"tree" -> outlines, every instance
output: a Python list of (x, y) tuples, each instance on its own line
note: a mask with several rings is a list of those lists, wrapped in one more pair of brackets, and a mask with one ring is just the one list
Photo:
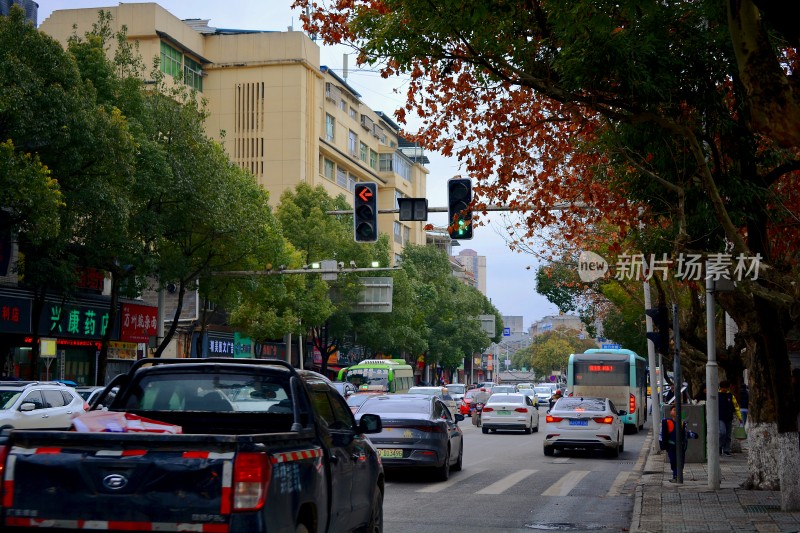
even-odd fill
[[(524, 217), (526, 236), (533, 239), (543, 225), (557, 225), (565, 241), (580, 242), (590, 228), (615, 228), (604, 236), (610, 250), (618, 253), (623, 239), (643, 228), (661, 228), (660, 240), (641, 240), (643, 254), (670, 252), (674, 260), (683, 253), (760, 257), (760, 278), (744, 280), (733, 293), (719, 296), (720, 305), (735, 318), (748, 348), (754, 423), (765, 438), (752, 440), (750, 485), (768, 488), (780, 479), (783, 510), (800, 509), (800, 452), (796, 444), (796, 422), (789, 391), (787, 338), (797, 320), (798, 216), (797, 100), (789, 74), (797, 71), (797, 32), (782, 22), (786, 15), (776, 3), (687, 1), (643, 5), (638, 2), (603, 4), (581, 0), (563, 3), (439, 0), (354, 1), (314, 8), (306, 19), (308, 29), (328, 42), (350, 41), (359, 51), (361, 62), (383, 62), (383, 75), (410, 74), (408, 102), (396, 115), (403, 124), (409, 111), (421, 118), (422, 125), (415, 139), (430, 149), (457, 156), (470, 172), (482, 201), (528, 208)], [(593, 208), (550, 211), (549, 206), (565, 202)], [(315, 2), (297, 0), (302, 8)]]

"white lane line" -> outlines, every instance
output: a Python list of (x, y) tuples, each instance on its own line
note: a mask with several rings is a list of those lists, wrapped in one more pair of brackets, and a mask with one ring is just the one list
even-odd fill
[(536, 472), (538, 470), (521, 470), (509, 475), (499, 481), (492, 484), (478, 491), (477, 494), (494, 494), (492, 495), (500, 494), (514, 485)]
[(449, 479), (448, 481), (429, 485), (415, 491), (419, 493), (437, 493), (458, 483), (474, 475), (484, 472), (486, 468), (471, 468), (468, 473), (460, 473), (454, 478)]
[(549, 487), (546, 491), (541, 494), (544, 496), (565, 496), (591, 471), (579, 471), (572, 471), (565, 475), (554, 484)]
[(620, 495), (620, 490), (625, 483), (632, 472), (630, 471), (623, 471), (618, 474), (615, 480), (611, 486), (606, 496), (611, 497)]

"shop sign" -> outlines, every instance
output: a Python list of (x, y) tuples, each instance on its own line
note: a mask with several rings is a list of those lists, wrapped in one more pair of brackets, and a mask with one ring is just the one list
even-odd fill
[(282, 343), (273, 343), (266, 342), (258, 344), (256, 354), (258, 358), (266, 358), (271, 359), (275, 358), (280, 359), (285, 359), (285, 345)]
[(103, 291), (105, 279), (105, 272), (94, 268), (78, 268), (77, 271), (78, 277), (77, 286), (78, 288), (90, 290), (99, 294)]
[(138, 344), (135, 342), (125, 342), (109, 341), (108, 356), (109, 359), (126, 360), (136, 360), (137, 356)]
[(234, 337), (232, 333), (218, 332), (213, 332), (209, 331), (206, 335), (207, 341), (207, 347), (206, 349), (208, 357), (233, 357), (235, 352), (234, 347)]
[(139, 343), (148, 343), (150, 336), (157, 336), (158, 312), (158, 308), (156, 307), (137, 304), (123, 303), (121, 311), (120, 341)]
[(29, 334), (31, 329), (31, 300), (29, 299), (2, 296), (0, 299), (0, 333), (18, 333)]
[(72, 304), (63, 305), (53, 302), (46, 302), (40, 316), (39, 334), (52, 337), (91, 338), (102, 338), (109, 327), (112, 327), (112, 339), (117, 329), (109, 324), (110, 309), (99, 306), (80, 305)]
[(252, 341), (250, 338), (242, 336), (240, 333), (236, 332), (234, 334), (234, 357), (241, 358), (253, 358), (253, 346)]

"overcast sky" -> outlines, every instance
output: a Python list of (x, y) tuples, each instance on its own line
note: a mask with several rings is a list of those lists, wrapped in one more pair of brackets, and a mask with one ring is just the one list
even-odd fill
[[(503, 238), (491, 225), (493, 217), (496, 225), (501, 222), (499, 213), (489, 218), (489, 225), (475, 228), (473, 240), (461, 241), (461, 247), (454, 247), (455, 254), (464, 249), (472, 249), (487, 258), (487, 295), (502, 315), (524, 316), (524, 328), (545, 316), (558, 313), (557, 308), (535, 292), (535, 275), (538, 264), (535, 257), (510, 251)], [(178, 18), (208, 19), (210, 26), (220, 28), (277, 31), (285, 31), (291, 26), (298, 31), (302, 30), (298, 12), (291, 9), (292, 0), (159, 0), (159, 4)], [(361, 94), (363, 102), (374, 110), (391, 114), (404, 103), (405, 79), (382, 79), (376, 72), (355, 69), (355, 58), (350, 56), (347, 82)], [(455, 159), (428, 152), (430, 174), (427, 183), (427, 196), (431, 207), (446, 207), (446, 180), (461, 172)], [(53, 11), (60, 9), (116, 6), (119, 2), (96, 0), (37, 0), (39, 24)], [(343, 76), (343, 54), (350, 50), (341, 47), (322, 47), (321, 62)], [(447, 217), (445, 213), (430, 213), (429, 222), (438, 226), (445, 226)], [(138, 3), (138, 0), (130, 0), (124, 3)]]

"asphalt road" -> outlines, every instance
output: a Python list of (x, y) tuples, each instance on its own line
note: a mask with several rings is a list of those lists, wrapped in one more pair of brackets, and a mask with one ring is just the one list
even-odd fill
[[(645, 430), (625, 437), (625, 451), (617, 458), (609, 458), (598, 452), (570, 452), (545, 458), (542, 449), (543, 432), (526, 435), (521, 432), (509, 432), (484, 434), (467, 419), (459, 424), (464, 432), (465, 446), (463, 471), (452, 473), (448, 482), (435, 482), (428, 473), (420, 471), (388, 472), (384, 507), (385, 533), (440, 533), (444, 532), (473, 533), (552, 531), (593, 531), (602, 532), (627, 531), (631, 522), (634, 489), (641, 467), (637, 464), (646, 435), (650, 428), (650, 420), (645, 425)], [(540, 424), (544, 427), (544, 409), (540, 413)]]

